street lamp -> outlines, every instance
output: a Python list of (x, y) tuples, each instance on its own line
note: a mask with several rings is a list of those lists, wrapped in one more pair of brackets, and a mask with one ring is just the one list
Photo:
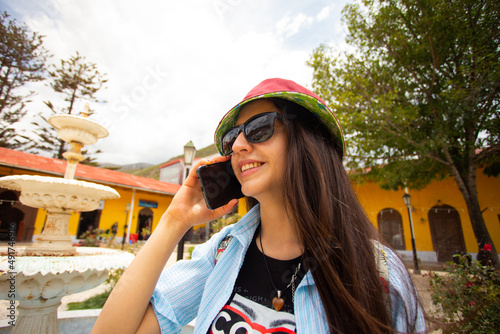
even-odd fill
[(187, 178), (188, 173), (189, 175), (189, 170), (192, 165), (194, 161), (196, 150), (196, 149), (192, 141), (189, 141), (184, 147), (184, 166), (185, 170), (184, 179)]
[(407, 193), (406, 192), (403, 196), (403, 200), (408, 209), (408, 213), (410, 222), (411, 232), (411, 238), (413, 251), (414, 269), (414, 274), (421, 274), (418, 263), (414, 233), (413, 223), (411, 209), (411, 196)]
[[(186, 179), (189, 173), (191, 167), (194, 161), (196, 150), (196, 149), (192, 141), (189, 141), (184, 147), (184, 179)], [(178, 244), (177, 255), (177, 261), (181, 260), (183, 259), (184, 247), (184, 235), (179, 242)]]

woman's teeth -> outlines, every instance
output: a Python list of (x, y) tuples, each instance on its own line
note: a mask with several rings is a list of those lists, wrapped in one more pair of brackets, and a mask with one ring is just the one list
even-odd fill
[(262, 165), (262, 163), (249, 163), (251, 164), (246, 164), (241, 167), (241, 172), (243, 172), (252, 168), (254, 168), (258, 167)]

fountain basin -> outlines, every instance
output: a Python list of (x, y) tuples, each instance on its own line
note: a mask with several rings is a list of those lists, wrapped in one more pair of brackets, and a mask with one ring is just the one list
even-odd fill
[(11, 267), (12, 263), (6, 254), (10, 254), (12, 259), (12, 253), (4, 246), (0, 251), (0, 299), (18, 300), (19, 304), (17, 308), (19, 312), (15, 327), (11, 333), (43, 333), (45, 329), (33, 330), (40, 327), (36, 324), (46, 324), (57, 330), (57, 309), (63, 296), (87, 290), (97, 286), (105, 281), (108, 277), (109, 270), (113, 269), (126, 268), (134, 258), (132, 254), (119, 250), (91, 247), (78, 247), (74, 256), (60, 257), (49, 257), (23, 256), (24, 247), (16, 247), (15, 264)]
[(65, 141), (69, 143), (76, 142), (86, 145), (90, 145), (96, 143), (97, 139), (106, 137), (110, 134), (103, 126), (85, 117), (67, 114), (69, 115), (59, 115), (53, 116), (49, 119), (49, 123), (59, 130), (59, 136)]
[(0, 187), (14, 190), (21, 191), (20, 201), (25, 205), (38, 208), (49, 208), (52, 212), (83, 211), (92, 211), (98, 208), (101, 199), (116, 199), (120, 197), (116, 190), (106, 186), (72, 179), (66, 179), (34, 175), (15, 175), (0, 178)]

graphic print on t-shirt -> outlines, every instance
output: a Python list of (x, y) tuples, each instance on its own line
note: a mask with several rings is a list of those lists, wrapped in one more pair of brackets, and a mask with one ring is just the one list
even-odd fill
[(234, 298), (229, 305), (224, 306), (212, 324), (209, 333), (216, 334), (228, 334), (267, 333), (288, 334), (295, 333), (295, 315), (285, 312), (278, 312), (239, 295), (235, 294)]

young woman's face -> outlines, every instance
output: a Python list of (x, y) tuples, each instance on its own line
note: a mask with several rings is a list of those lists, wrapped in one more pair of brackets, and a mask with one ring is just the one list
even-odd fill
[[(276, 119), (274, 125), (274, 132), (271, 138), (264, 142), (260, 143), (249, 143), (241, 132), (232, 146), (233, 154), (231, 161), (233, 169), (242, 186), (242, 192), (247, 196), (255, 197), (260, 203), (267, 197), (275, 199), (282, 197), (282, 187), (285, 176), (285, 171), (288, 142), (286, 131), (281, 120)], [(254, 101), (248, 104), (240, 111), (236, 125), (242, 124), (253, 116), (263, 113), (270, 112), (281, 112), (270, 100), (263, 99)]]

